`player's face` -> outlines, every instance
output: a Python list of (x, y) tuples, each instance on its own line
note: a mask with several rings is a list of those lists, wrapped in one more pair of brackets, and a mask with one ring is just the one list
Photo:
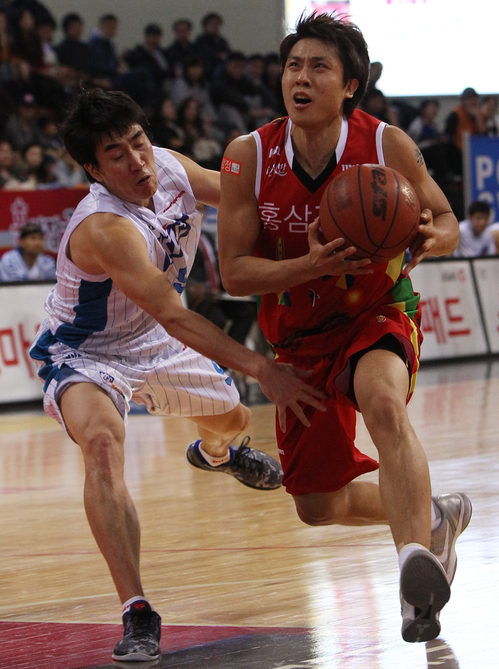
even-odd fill
[(120, 199), (141, 206), (148, 206), (158, 186), (158, 180), (152, 145), (140, 125), (134, 124), (122, 135), (103, 135), (96, 149), (96, 156), (98, 167), (86, 164), (85, 167), (92, 177), (102, 184), (114, 195)]
[(294, 124), (305, 127), (320, 127), (331, 123), (337, 118), (342, 116), (344, 100), (352, 97), (358, 85), (358, 81), (354, 79), (344, 84), (343, 79), (343, 67), (334, 47), (317, 39), (301, 39), (291, 50), (284, 68), (282, 80), (282, 87), (285, 105), (289, 115)]

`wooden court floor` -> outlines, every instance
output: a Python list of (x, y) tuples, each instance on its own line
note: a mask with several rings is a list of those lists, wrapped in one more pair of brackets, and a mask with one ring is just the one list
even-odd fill
[[(411, 418), (428, 454), (434, 492), (466, 491), (475, 508), (470, 526), (458, 542), (459, 562), (451, 599), (441, 614), (442, 636), (428, 644), (406, 644), (401, 638), (396, 553), (387, 528), (309, 528), (299, 522), (291, 499), (284, 491), (256, 492), (226, 476), (193, 470), (184, 460), (185, 446), (196, 437), (194, 425), (185, 420), (131, 415), (126, 444), (126, 478), (140, 516), (142, 528), (142, 571), (146, 593), (163, 619), (162, 657), (155, 665), (172, 669), (391, 669), (499, 669), (499, 656), (494, 639), (499, 593), (499, 361), (422, 368), (410, 409)], [(119, 666), (111, 661), (111, 650), (121, 635), (119, 600), (86, 522), (82, 502), (83, 468), (79, 450), (55, 424), (37, 409), (0, 414), (0, 669), (77, 669)], [(276, 456), (271, 405), (253, 406), (252, 444)], [(369, 454), (375, 454), (363, 424), (359, 420), (358, 445)]]

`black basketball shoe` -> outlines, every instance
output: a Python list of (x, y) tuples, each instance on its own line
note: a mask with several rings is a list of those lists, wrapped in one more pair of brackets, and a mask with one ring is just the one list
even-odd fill
[(142, 662), (154, 660), (158, 658), (160, 654), (161, 618), (156, 612), (152, 610), (147, 601), (137, 600), (131, 606), (129, 611), (123, 615), (124, 636), (115, 646), (112, 658), (119, 661)]
[(209, 471), (229, 474), (245, 485), (249, 487), (261, 490), (272, 490), (281, 487), (283, 472), (280, 464), (270, 456), (261, 451), (248, 447), (250, 437), (245, 437), (237, 450), (230, 445), (230, 460), (225, 464), (217, 466), (211, 466), (204, 458), (198, 449), (202, 440), (198, 440), (187, 446), (186, 457), (191, 466)]

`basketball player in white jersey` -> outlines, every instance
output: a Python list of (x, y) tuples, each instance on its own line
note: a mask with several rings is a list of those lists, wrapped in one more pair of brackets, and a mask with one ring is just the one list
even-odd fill
[[(222, 192), (219, 220), (220, 264), (224, 286), (233, 295), (262, 294), (259, 323), (280, 359), (315, 370), (309, 381), (327, 394), (325, 413), (306, 408), (311, 426), (305, 430), (290, 414), (288, 432), (276, 431), (284, 473), (283, 484), (292, 496), (300, 519), (311, 525), (356, 525), (389, 524), (399, 556), (403, 638), (411, 643), (434, 639), (440, 632), (439, 612), (448, 600), (456, 566), (455, 541), (471, 519), (471, 503), (464, 493), (432, 497), (426, 455), (410, 423), (406, 406), (414, 388), (421, 342), (419, 300), (403, 267), (404, 253), (384, 264), (351, 259), (355, 248), (342, 249), (344, 238), (323, 243), (317, 218), (322, 194), (336, 174), (357, 164), (382, 164), (401, 172), (411, 182), (421, 203), (422, 215), (409, 270), (426, 256), (449, 254), (458, 243), (458, 226), (447, 199), (428, 174), (419, 149), (401, 129), (392, 127), (357, 109), (367, 84), (369, 69), (368, 47), (358, 27), (333, 15), (321, 14), (301, 17), (295, 30), (281, 42), (282, 89), (288, 115), (230, 143), (222, 164)], [(378, 468), (378, 463), (358, 451), (354, 445), (356, 412), (361, 412), (379, 456), (379, 485), (356, 478)]]
[(264, 453), (248, 447), (246, 438), (237, 450), (230, 445), (249, 423), (250, 411), (239, 403), (239, 394), (219, 364), (255, 377), (268, 398), (275, 403), (284, 427), (287, 406), (307, 425), (300, 403), (321, 409), (322, 393), (307, 386), (290, 365), (277, 365), (234, 341), (207, 320), (183, 307), (180, 296), (192, 265), (200, 233), (200, 215), (195, 208), (196, 200), (215, 207), (219, 204), (219, 173), (203, 169), (186, 157), (152, 146), (144, 130), (146, 120), (142, 111), (125, 93), (96, 90), (82, 93), (65, 122), (62, 134), (68, 151), (87, 171), (93, 186), (75, 210), (61, 242), (57, 263), (57, 283), (45, 302), (49, 317), (43, 322), (29, 353), (39, 364), (39, 374), (45, 383), (45, 411), (59, 422), (82, 450), (85, 467), (84, 504), (90, 527), (108, 565), (123, 606), (124, 637), (115, 647), (113, 658), (123, 661), (151, 660), (159, 657), (161, 620), (144, 596), (139, 573), (139, 522), (123, 478), (125, 428), (130, 399), (143, 404), (153, 414), (186, 416), (197, 424), (200, 438), (187, 448), (187, 459), (194, 467), (231, 474), (246, 485), (259, 489), (273, 489), (281, 485), (282, 471), (279, 464)]

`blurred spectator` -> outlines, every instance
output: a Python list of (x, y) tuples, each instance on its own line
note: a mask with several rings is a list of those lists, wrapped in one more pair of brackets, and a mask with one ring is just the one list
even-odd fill
[(42, 229), (38, 224), (28, 223), (20, 229), (18, 247), (4, 253), (0, 260), (0, 280), (5, 281), (18, 281), (56, 279), (56, 264), (52, 257), (44, 253), (45, 249), (44, 236)]
[(88, 41), (91, 61), (91, 72), (96, 84), (105, 89), (112, 89), (116, 78), (118, 74), (118, 67), (119, 61), (113, 41), (118, 31), (118, 18), (113, 14), (104, 14), (99, 20), (98, 27), (93, 30)]
[(80, 16), (73, 12), (68, 14), (63, 18), (62, 27), (64, 34), (64, 38), (55, 48), (61, 66), (65, 67), (65, 82), (68, 87), (73, 88), (77, 87), (81, 81), (85, 82), (89, 80), (91, 76), (91, 54), (89, 46), (82, 41), (84, 28), (83, 22)]
[(361, 102), (362, 110), (380, 120), (391, 125), (399, 126), (399, 123), (396, 110), (391, 107), (387, 99), (382, 91), (374, 87), (370, 92), (365, 94)]
[(447, 139), (443, 132), (437, 119), (439, 110), (439, 101), (434, 99), (426, 99), (421, 102), (418, 115), (410, 124), (407, 132), (421, 150), (428, 169), (432, 177), (442, 186), (449, 171), (448, 152), (448, 148)]
[(199, 102), (194, 98), (186, 98), (180, 106), (178, 113), (178, 122), (185, 135), (185, 141), (184, 152), (191, 157), (199, 164), (203, 167), (210, 169), (219, 170), (221, 165), (222, 155), (222, 144), (214, 137), (208, 120), (204, 120), (201, 114), (201, 108)]
[(54, 17), (46, 5), (36, 0), (4, 0), (4, 4), (6, 7), (11, 21), (15, 21), (20, 14), (26, 9), (30, 11), (36, 23), (48, 19), (54, 21)]
[(480, 113), (485, 126), (485, 134), (491, 137), (497, 137), (499, 134), (499, 119), (497, 115), (497, 98), (491, 95), (490, 95), (483, 98), (480, 104)]
[(56, 160), (52, 173), (58, 187), (67, 188), (89, 188), (89, 183), (85, 171), (70, 155), (66, 150), (61, 157)]
[(280, 85), (280, 69), (277, 64), (277, 75), (279, 84), (278, 89), (278, 95), (268, 86), (265, 80), (267, 61), (263, 55), (259, 54), (253, 54), (247, 58), (246, 67), (246, 74), (256, 87), (260, 89), (265, 99), (265, 104), (261, 106), (268, 106), (272, 111), (269, 117), (269, 121), (282, 114), (281, 109), (281, 105), (282, 93)]
[(271, 102), (265, 95), (264, 90), (253, 83), (246, 75), (246, 56), (240, 52), (231, 52), (220, 74), (213, 79), (211, 96), (218, 113), (219, 122), (224, 129), (237, 126), (244, 135), (270, 120), (274, 113), (270, 106)]
[(144, 43), (136, 45), (135, 48), (127, 52), (124, 58), (126, 62), (131, 69), (142, 68), (148, 72), (157, 87), (161, 88), (165, 79), (169, 73), (169, 67), (167, 59), (160, 45), (163, 33), (162, 29), (159, 25), (151, 23), (146, 26), (144, 30)]
[(6, 8), (0, 5), (0, 94), (1, 98), (0, 107), (0, 121), (3, 126), (9, 113), (13, 111), (14, 105), (13, 98), (18, 97), (23, 81), (28, 81), (30, 72), (29, 67), (15, 54), (12, 35), (9, 26)]
[(217, 74), (218, 69), (227, 59), (231, 50), (228, 42), (221, 34), (221, 30), (223, 23), (222, 17), (213, 11), (204, 16), (201, 23), (202, 27), (202, 32), (197, 38), (195, 42), (195, 47), (197, 52), (201, 57), (203, 61), (207, 75), (211, 79), (213, 74)]
[(273, 106), (276, 111), (278, 116), (282, 116), (287, 115), (282, 93), (282, 87), (281, 82), (282, 74), (278, 53), (268, 53), (264, 59), (264, 69), (262, 79), (264, 84), (273, 96), (274, 100)]
[(33, 190), (38, 188), (42, 188), (55, 183), (55, 178), (53, 174), (53, 169), (55, 162), (53, 158), (45, 154), (43, 147), (40, 143), (33, 143), (28, 145), (23, 149), (21, 166), (23, 179), (20, 189), (25, 190)]
[(59, 118), (63, 118), (68, 100), (67, 96), (61, 83), (58, 79), (59, 72), (57, 66), (45, 61), (45, 55), (51, 49), (42, 43), (40, 35), (46, 40), (49, 35), (56, 27), (55, 21), (51, 18), (39, 19), (41, 27), (39, 32), (33, 13), (25, 7), (20, 13), (16, 21), (12, 22), (13, 42), (12, 47), (15, 54), (23, 63), (23, 68), (27, 68), (26, 83), (25, 89), (32, 91), (36, 96), (40, 105), (52, 110)]
[(35, 29), (35, 19), (31, 11), (24, 7), (19, 13), (12, 17), (10, 22), (13, 38), (12, 47), (15, 54), (18, 58), (28, 63), (31, 69), (36, 68), (41, 68), (43, 64), (43, 51), (41, 43)]
[(451, 112), (446, 119), (445, 132), (449, 139), (449, 162), (453, 171), (458, 175), (462, 175), (462, 163), (463, 133), (467, 132), (472, 135), (485, 134), (486, 130), (485, 122), (480, 113), (479, 97), (474, 88), (467, 88), (461, 93), (459, 106)]
[(174, 40), (165, 50), (165, 55), (169, 64), (171, 76), (176, 77), (182, 76), (186, 61), (196, 55), (195, 44), (191, 41), (192, 27), (191, 21), (187, 19), (178, 19), (173, 23), (172, 28), (174, 36)]
[(491, 207), (486, 201), (475, 201), (469, 206), (467, 219), (459, 223), (460, 237), (458, 248), (453, 253), (453, 257), (476, 257), (494, 255), (496, 254), (496, 247), (494, 235), (489, 225), (491, 214)]
[(409, 135), (420, 148), (425, 148), (441, 141), (443, 137), (443, 133), (437, 119), (439, 110), (439, 101), (434, 99), (426, 99), (421, 102), (418, 115), (411, 123), (407, 131)]
[(490, 224), (490, 228), (494, 238), (496, 249), (496, 255), (499, 255), (499, 222), (497, 222)]
[(387, 123), (390, 123), (390, 111), (388, 102), (383, 92), (376, 85), (382, 75), (383, 67), (382, 62), (377, 61), (370, 63), (370, 71), (369, 78), (365, 94), (361, 102), (362, 109), (367, 113)]
[(42, 54), (41, 73), (56, 78), (59, 76), (59, 63), (57, 54), (52, 44), (53, 36), (56, 29), (56, 22), (49, 18), (48, 18), (35, 22), (35, 31), (40, 43), (42, 50)]
[(240, 129), (234, 126), (228, 129), (223, 138), (222, 147), (222, 155), (225, 150), (233, 140), (242, 135)]
[(60, 136), (57, 124), (51, 116), (45, 116), (40, 118), (38, 122), (41, 134), (41, 142), (46, 154), (56, 159), (61, 158), (65, 152), (64, 145)]
[(374, 91), (380, 90), (377, 86), (378, 81), (381, 77), (383, 70), (383, 66), (381, 62), (377, 61), (370, 62), (370, 67), (369, 78), (366, 90), (366, 95), (370, 94)]
[(183, 69), (183, 76), (176, 78), (171, 87), (170, 96), (177, 109), (183, 101), (188, 98), (193, 98), (197, 100), (201, 107), (201, 113), (204, 119), (208, 118), (212, 121), (216, 121), (217, 115), (210, 94), (210, 85), (205, 74), (203, 62), (198, 56), (192, 56), (185, 61)]
[(163, 98), (156, 113), (149, 121), (149, 128), (153, 143), (158, 146), (175, 150), (184, 153), (185, 149), (185, 133), (180, 127), (177, 121), (177, 111), (175, 106), (169, 96), (164, 94)]
[(43, 138), (38, 123), (38, 107), (37, 102), (33, 94), (29, 93), (25, 93), (20, 100), (16, 110), (9, 118), (4, 130), (4, 135), (10, 142), (14, 151), (22, 151), (25, 146), (31, 143), (43, 143)]
[(254, 84), (256, 91), (254, 99), (254, 107), (261, 109), (265, 109), (267, 113), (263, 113), (259, 118), (257, 125), (259, 126), (272, 120), (279, 115), (279, 105), (278, 100), (267, 86), (263, 79), (265, 68), (265, 58), (260, 54), (253, 54), (246, 59), (246, 69), (245, 71), (246, 77)]
[(202, 232), (193, 265), (186, 286), (186, 295), (189, 308), (199, 313), (222, 329), (227, 329), (227, 333), (238, 342), (244, 345), (257, 314), (256, 304), (253, 300), (246, 298), (233, 299), (224, 290), (220, 280), (220, 276), (214, 243), (207, 234)]
[(6, 188), (12, 190), (18, 189), (20, 187), (22, 180), (22, 175), (14, 166), (14, 154), (10, 142), (5, 139), (0, 139), (0, 188)]
[(417, 110), (404, 99), (400, 99), (389, 101), (383, 92), (377, 85), (383, 71), (383, 65), (380, 61), (375, 61), (370, 64), (370, 72), (368, 84), (363, 98), (361, 102), (361, 108), (366, 112), (386, 123), (407, 129), (410, 124), (417, 114)]
[(265, 68), (265, 61), (263, 55), (256, 53), (249, 56), (246, 61), (246, 73), (249, 78), (255, 85), (260, 86), (265, 86), (263, 80), (263, 76)]

